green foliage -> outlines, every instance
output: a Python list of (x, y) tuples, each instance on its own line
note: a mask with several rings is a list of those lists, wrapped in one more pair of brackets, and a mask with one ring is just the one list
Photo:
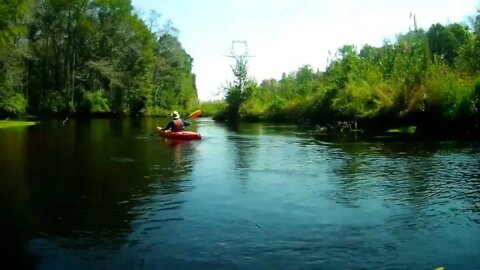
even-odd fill
[[(15, 93), (28, 97), (27, 108), (30, 112), (61, 113), (108, 111), (119, 114), (140, 114), (180, 107), (185, 108), (198, 101), (192, 68), (193, 59), (187, 54), (175, 36), (171, 22), (167, 26), (168, 30), (150, 29), (133, 11), (130, 0), (49, 0), (41, 1), (13, 0), (0, 4), (0, 92), (5, 92), (4, 96), (11, 96)], [(108, 109), (100, 103), (93, 102), (101, 96), (105, 100)], [(102, 95), (92, 94), (100, 90)]]
[(235, 57), (236, 62), (234, 66), (230, 66), (235, 77), (234, 81), (228, 84), (225, 88), (225, 99), (228, 105), (225, 112), (226, 117), (234, 120), (238, 119), (241, 115), (240, 109), (243, 103), (245, 103), (252, 95), (255, 91), (257, 87), (256, 82), (252, 79), (248, 77), (248, 61), (246, 55), (242, 55)]
[(394, 93), (386, 93), (390, 87), (386, 84), (381, 82), (377, 82), (374, 84), (370, 84), (366, 81), (358, 80), (348, 84), (344, 90), (339, 92), (339, 93), (333, 100), (332, 106), (338, 113), (344, 117), (352, 119), (366, 119), (373, 118), (381, 112), (388, 111), (393, 105)]
[(277, 96), (278, 97), (275, 97), (272, 103), (270, 103), (265, 112), (266, 116), (267, 119), (275, 121), (285, 121), (286, 119), (286, 105), (288, 104), (285, 99), (281, 98)]
[(8, 1), (3, 1), (0, 5), (0, 48), (15, 43), (17, 38), (22, 37), (25, 33), (26, 29), (25, 26), (25, 22), (28, 17), (28, 13), (30, 8), (31, 8), (32, 2), (31, 0), (10, 0)]
[(226, 110), (227, 104), (224, 100), (217, 100), (213, 101), (206, 101), (202, 102), (197, 106), (201, 108), (203, 117), (204, 116), (214, 116), (219, 114), (221, 112)]
[(336, 58), (328, 67), (326, 71), (326, 75), (327, 81), (333, 84), (337, 89), (341, 89), (345, 88), (349, 81), (357, 79), (361, 72), (360, 65), (361, 60), (356, 51), (355, 47), (350, 45), (346, 45), (339, 49), (336, 54)]
[(474, 88), (474, 92), (475, 98), (479, 98), (480, 96), (480, 77), (478, 77), (475, 81)]
[(429, 73), (424, 85), (424, 91), (425, 95), (418, 95), (417, 100), (417, 104), (421, 104), (424, 98), (427, 108), (425, 108), (427, 112), (438, 114), (447, 119), (456, 119), (465, 117), (470, 113), (472, 96), (474, 89), (470, 80), (462, 78), (461, 76), (446, 65), (436, 64), (430, 67)]
[(195, 84), (195, 78), (192, 74), (192, 66), (193, 60), (185, 51), (176, 37), (168, 34), (163, 34), (158, 41), (158, 48), (156, 52), (156, 59), (153, 77), (154, 85), (154, 89), (152, 103), (154, 107), (160, 107), (169, 109), (178, 107), (187, 108), (197, 102), (197, 94)]
[(439, 23), (432, 25), (426, 34), (428, 39), (430, 51), (431, 51), (432, 57), (437, 56), (443, 60), (451, 66), (453, 66), (456, 59), (459, 53), (461, 47), (469, 38), (470, 34), (465, 26), (458, 24), (451, 24), (445, 27)]
[(84, 110), (90, 113), (102, 113), (109, 112), (110, 110), (107, 98), (104, 97), (104, 92), (99, 90), (97, 91), (91, 92), (87, 92), (85, 93), (83, 98), (82, 105), (81, 105)]
[(477, 117), (480, 115), (480, 77), (479, 77), (475, 80), (474, 89), (472, 93), (472, 96), (470, 97), (472, 105), (471, 103), (470, 114)]
[(13, 51), (11, 55), (2, 57), (1, 52), (0, 53), (0, 114), (4, 113), (7, 114), (25, 114), (27, 105), (26, 100), (22, 92), (23, 67), (21, 65), (18, 61), (18, 57)]
[(462, 85), (455, 82), (449, 85), (445, 85), (442, 92), (442, 99), (441, 106), (443, 115), (447, 119), (457, 119), (468, 116), (471, 103), (470, 98), (472, 92), (471, 88)]
[[(446, 26), (435, 24), (427, 31), (416, 28), (412, 31), (397, 36), (397, 40), (377, 48), (366, 45), (358, 52), (354, 46), (348, 45), (341, 47), (331, 58), (325, 72), (314, 71), (310, 66), (304, 66), (289, 74), (283, 74), (280, 80), (266, 80), (261, 83), (247, 100), (243, 100), (240, 109), (240, 117), (252, 120), (287, 121), (297, 122), (307, 119), (313, 122), (326, 122), (334, 120), (354, 120), (411, 121), (417, 118), (422, 119), (435, 118), (439, 121), (461, 120), (479, 114), (480, 104), (480, 81), (474, 87), (471, 74), (478, 74), (480, 63), (480, 15), (475, 18), (473, 32), (469, 32), (468, 28), (460, 24), (450, 24)], [(242, 100), (239, 89), (232, 86), (228, 101)], [(421, 124), (430, 124), (427, 120)]]
[[(159, 29), (158, 15), (150, 17), (148, 25), (134, 13), (130, 0), (10, 0), (0, 3), (0, 114), (23, 114), (28, 111), (35, 113), (113, 112), (118, 114), (147, 115), (166, 115), (173, 109), (187, 111), (199, 105), (194, 75), (192, 71), (193, 58), (184, 50), (177, 36), (178, 31), (169, 20)], [(446, 25), (434, 24), (426, 31), (415, 26), (413, 31), (398, 35), (396, 40), (377, 48), (365, 44), (360, 50), (351, 45), (342, 46), (330, 59), (325, 72), (316, 71), (310, 66), (306, 65), (291, 73), (285, 74), (278, 80), (265, 80), (259, 84), (248, 76), (247, 56), (235, 56), (236, 63), (231, 67), (235, 79), (225, 86), (225, 102), (211, 104), (211, 113), (233, 118), (275, 121), (301, 121), (307, 119), (316, 122), (338, 119), (376, 119), (398, 120), (425, 114), (449, 121), (477, 114), (480, 107), (480, 83), (472, 80), (480, 73), (480, 12), (477, 12), (470, 28), (456, 23)]]
[(25, 40), (26, 28), (26, 24), (29, 14), (29, 8), (32, 2), (25, 0), (16, 0), (12, 1), (5, 1), (0, 4), (0, 114), (6, 114), (10, 115), (15, 114), (23, 115), (26, 111), (26, 100), (23, 93), (24, 67), (22, 60), (26, 53), (26, 45)]
[(265, 120), (265, 112), (266, 108), (259, 102), (255, 99), (251, 98), (246, 101), (240, 106), (239, 113), (242, 119), (246, 119), (252, 121), (256, 121)]
[(480, 70), (480, 14), (480, 10), (478, 10), (471, 27), (473, 31), (467, 32), (466, 36), (462, 41), (458, 51), (459, 51), (457, 59), (455, 59), (456, 66), (461, 70), (459, 71), (466, 72), (472, 74), (477, 74)]
[(3, 111), (4, 114), (11, 115), (22, 115), (26, 113), (26, 101), (23, 95), (22, 95), (18, 93), (1, 93), (0, 91), (0, 115)]

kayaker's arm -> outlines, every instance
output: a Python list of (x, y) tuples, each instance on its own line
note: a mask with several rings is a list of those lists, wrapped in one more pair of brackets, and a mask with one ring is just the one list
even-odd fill
[(190, 126), (192, 124), (190, 122), (185, 119), (181, 120), (183, 121), (183, 124), (186, 128), (186, 126)]
[(170, 121), (165, 128), (161, 129), (164, 130), (169, 130), (174, 128), (174, 124), (173, 121)]

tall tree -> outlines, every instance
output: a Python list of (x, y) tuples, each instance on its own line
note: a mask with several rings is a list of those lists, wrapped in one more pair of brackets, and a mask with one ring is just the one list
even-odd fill
[(197, 94), (194, 81), (194, 77), (192, 74), (192, 68), (193, 60), (191, 56), (187, 54), (176, 37), (170, 34), (164, 33), (158, 38), (158, 47), (156, 53), (156, 68), (154, 76), (155, 80), (156, 97), (155, 105), (167, 108), (176, 107), (174, 106), (186, 107), (192, 103), (192, 99), (196, 99)]
[(248, 57), (247, 53), (239, 55), (234, 55), (235, 65), (230, 66), (234, 76), (234, 81), (228, 85), (225, 89), (225, 98), (228, 105), (227, 110), (227, 117), (233, 120), (237, 120), (239, 116), (240, 107), (251, 95), (256, 86), (256, 84), (254, 80), (248, 77)]
[[(130, 0), (45, 0), (40, 2), (35, 14), (35, 19), (30, 28), (29, 38), (32, 57), (28, 63), (29, 84), (32, 98), (29, 103), (35, 111), (56, 113), (77, 111), (90, 112), (92, 108), (122, 114), (126, 113), (135, 114), (151, 112), (150, 108), (163, 102), (162, 108), (180, 105), (185, 106), (197, 98), (193, 74), (191, 73), (192, 59), (182, 48), (176, 37), (164, 33), (159, 29), (153, 29), (154, 21), (147, 24), (134, 14)], [(172, 84), (164, 84), (165, 93), (154, 99), (155, 93), (159, 92), (158, 85), (172, 79)], [(167, 98), (178, 92), (180, 98), (174, 100)], [(170, 22), (168, 31), (173, 33), (173, 26)], [(162, 63), (163, 71), (159, 70), (158, 63)], [(170, 89), (173, 84), (177, 86)]]
[(23, 59), (27, 54), (26, 26), (29, 19), (29, 11), (32, 7), (32, 1), (28, 0), (13, 0), (11, 1), (2, 1), (0, 4), (0, 115), (5, 114), (20, 114), (25, 113), (26, 108), (25, 89), (23, 81), (25, 77), (25, 71), (23, 63)]
[(469, 36), (468, 29), (464, 26), (457, 23), (448, 25), (446, 27), (442, 25), (437, 23), (430, 27), (426, 34), (428, 39), (430, 51), (431, 51), (432, 60), (436, 56), (443, 60), (451, 66), (453, 66), (456, 59), (458, 55), (460, 47), (468, 40)]

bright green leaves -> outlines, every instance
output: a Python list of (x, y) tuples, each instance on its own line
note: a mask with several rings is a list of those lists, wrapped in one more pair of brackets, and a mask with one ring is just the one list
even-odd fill
[(161, 107), (167, 109), (178, 107), (186, 108), (193, 105), (197, 100), (197, 95), (194, 78), (192, 70), (193, 59), (185, 51), (176, 37), (169, 34), (164, 34), (159, 37), (156, 51), (153, 77), (154, 83), (154, 96), (153, 103), (154, 107)]
[(3, 1), (0, 5), (0, 49), (5, 46), (14, 44), (16, 38), (22, 37), (26, 31), (26, 23), (27, 23), (29, 7), (31, 7), (32, 3), (30, 0), (11, 0), (9, 1)]
[[(475, 20), (472, 33), (462, 24), (450, 24), (445, 26), (438, 24), (432, 25), (428, 31), (417, 29), (398, 35), (395, 42), (386, 44), (378, 48), (366, 45), (358, 52), (356, 47), (349, 45), (339, 48), (329, 63), (324, 73), (313, 71), (309, 66), (305, 66), (289, 74), (284, 74), (280, 80), (270, 80), (262, 82), (251, 98), (242, 108), (242, 114), (253, 118), (271, 120), (289, 120), (294, 121), (307, 118), (313, 121), (329, 121), (333, 119), (351, 119), (362, 120), (381, 119), (385, 120), (412, 119), (419, 117), (435, 117), (439, 120), (451, 121), (457, 119), (467, 119), (480, 111), (480, 90), (474, 92), (473, 79), (480, 70), (480, 14)], [(238, 94), (232, 90), (230, 99), (240, 99)]]
[(29, 8), (32, 1), (22, 0), (12, 0), (10, 1), (2, 1), (0, 4), (0, 115), (24, 114), (26, 110), (26, 100), (23, 94), (24, 87), (25, 71), (22, 60), (27, 55), (26, 28), (29, 16)]
[(14, 92), (10, 92), (0, 91), (0, 111), (2, 111), (8, 114), (15, 114), (20, 115), (25, 114), (26, 105), (26, 101), (23, 95), (19, 93)]
[(85, 93), (85, 95), (83, 99), (82, 106), (86, 111), (94, 113), (102, 113), (109, 112), (110, 110), (108, 103), (108, 99), (104, 97), (104, 92), (102, 91), (92, 91), (94, 92), (89, 92)]
[(225, 99), (228, 105), (228, 106), (225, 112), (227, 118), (234, 120), (238, 119), (240, 115), (240, 108), (252, 95), (254, 93), (257, 86), (254, 80), (248, 76), (248, 55), (244, 54), (245, 55), (238, 55), (234, 57), (236, 63), (230, 67), (234, 76), (234, 81), (228, 84), (225, 88)]
[[(164, 29), (151, 29), (134, 13), (130, 0), (48, 0), (40, 1), (12, 0), (0, 2), (0, 93), (4, 98), (0, 100), (0, 115), (24, 112), (28, 108), (30, 113), (84, 113), (111, 112), (119, 114), (140, 114), (157, 112), (172, 108), (185, 107), (198, 101), (192, 69), (192, 59), (184, 50), (176, 37), (170, 34), (177, 31), (169, 21)], [(22, 102), (17, 96), (23, 96), (26, 102)], [(157, 32), (163, 32), (162, 36), (158, 36)]]

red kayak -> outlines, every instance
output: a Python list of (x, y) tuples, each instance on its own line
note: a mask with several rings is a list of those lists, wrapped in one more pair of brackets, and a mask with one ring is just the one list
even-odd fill
[(181, 140), (197, 140), (201, 139), (201, 134), (199, 133), (188, 131), (175, 132), (167, 131), (163, 131), (161, 127), (157, 127), (158, 134), (163, 137)]

